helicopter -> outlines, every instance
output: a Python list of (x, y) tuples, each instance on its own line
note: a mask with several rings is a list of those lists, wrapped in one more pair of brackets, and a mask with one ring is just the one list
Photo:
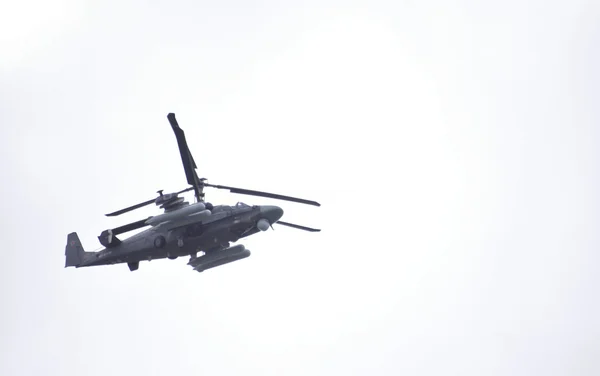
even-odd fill
[[(282, 207), (271, 205), (249, 205), (239, 201), (236, 205), (215, 205), (205, 201), (204, 188), (209, 187), (228, 190), (232, 193), (270, 198), (315, 206), (320, 206), (319, 202), (283, 195), (227, 186), (209, 184), (206, 178), (199, 178), (196, 172), (197, 166), (188, 147), (184, 131), (180, 128), (174, 113), (169, 113), (167, 117), (175, 135), (187, 181), (190, 187), (171, 193), (165, 193), (161, 190), (157, 191), (158, 196), (143, 202), (104, 215), (111, 217), (117, 216), (153, 204), (163, 210), (160, 214), (114, 228), (102, 231), (97, 238), (104, 248), (96, 252), (86, 252), (76, 232), (68, 233), (65, 251), (65, 268), (72, 267), (76, 268), (127, 263), (130, 271), (139, 270), (139, 262), (167, 258), (171, 260), (186, 256), (190, 257), (188, 263), (195, 271), (200, 272), (249, 257), (251, 253), (243, 244), (231, 245), (242, 239), (257, 233), (266, 231), (274, 225), (280, 225), (310, 232), (318, 232), (322, 230), (285, 222), (280, 220), (284, 213)], [(195, 202), (191, 203), (179, 195), (194, 190)], [(148, 228), (130, 237), (120, 240), (118, 235), (144, 228)]]

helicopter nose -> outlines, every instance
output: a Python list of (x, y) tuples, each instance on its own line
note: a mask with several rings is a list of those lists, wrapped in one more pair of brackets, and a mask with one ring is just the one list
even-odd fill
[(261, 217), (267, 219), (270, 225), (276, 222), (281, 218), (283, 214), (283, 210), (280, 207), (276, 206), (261, 206), (260, 209)]

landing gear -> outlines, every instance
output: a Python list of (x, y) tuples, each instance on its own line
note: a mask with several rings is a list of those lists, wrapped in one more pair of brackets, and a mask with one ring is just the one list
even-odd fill
[(139, 266), (139, 261), (137, 262), (130, 262), (129, 261), (128, 266), (130, 270), (130, 271), (134, 271), (138, 270)]

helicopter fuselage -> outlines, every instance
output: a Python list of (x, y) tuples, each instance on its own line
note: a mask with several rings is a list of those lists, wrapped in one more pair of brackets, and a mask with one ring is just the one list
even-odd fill
[[(146, 221), (154, 224), (154, 226), (130, 237), (119, 241), (118, 245), (112, 246), (93, 253), (88, 253), (77, 267), (83, 267), (127, 263), (132, 271), (139, 267), (139, 262), (166, 258), (175, 259), (181, 256), (191, 256), (190, 264), (201, 264), (203, 257), (220, 260), (217, 252), (225, 254), (230, 244), (258, 232), (267, 230), (270, 225), (278, 220), (283, 214), (283, 210), (276, 206), (250, 206), (239, 203), (235, 206), (222, 205), (215, 206), (210, 214), (196, 215), (189, 209), (192, 205), (173, 211), (169, 221), (159, 222)], [(242, 247), (241, 254), (249, 256), (249, 252)], [(198, 252), (205, 254), (197, 258)]]

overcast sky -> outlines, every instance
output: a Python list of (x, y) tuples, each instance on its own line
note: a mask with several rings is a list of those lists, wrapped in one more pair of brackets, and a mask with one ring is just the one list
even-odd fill
[[(35, 1), (11, 1), (0, 6), (0, 152), (3, 254), (0, 263), (0, 375), (14, 375), (596, 375), (600, 374), (599, 231), (599, 189), (600, 3), (593, 1), (286, 1)], [(102, 214), (154, 197), (156, 190), (174, 191), (187, 187), (177, 145), (165, 115), (175, 112), (197, 162), (198, 174), (211, 182), (293, 195), (322, 202), (322, 208), (206, 190), (211, 203), (279, 204), (285, 211), (283, 220), (324, 229), (318, 234), (279, 227), (241, 242), (253, 252), (250, 258), (198, 274), (186, 265), (187, 259), (144, 262), (134, 274), (124, 265), (79, 269), (63, 269), (67, 233), (77, 231), (87, 251), (99, 250), (99, 232), (158, 213), (153, 206), (111, 220)]]

